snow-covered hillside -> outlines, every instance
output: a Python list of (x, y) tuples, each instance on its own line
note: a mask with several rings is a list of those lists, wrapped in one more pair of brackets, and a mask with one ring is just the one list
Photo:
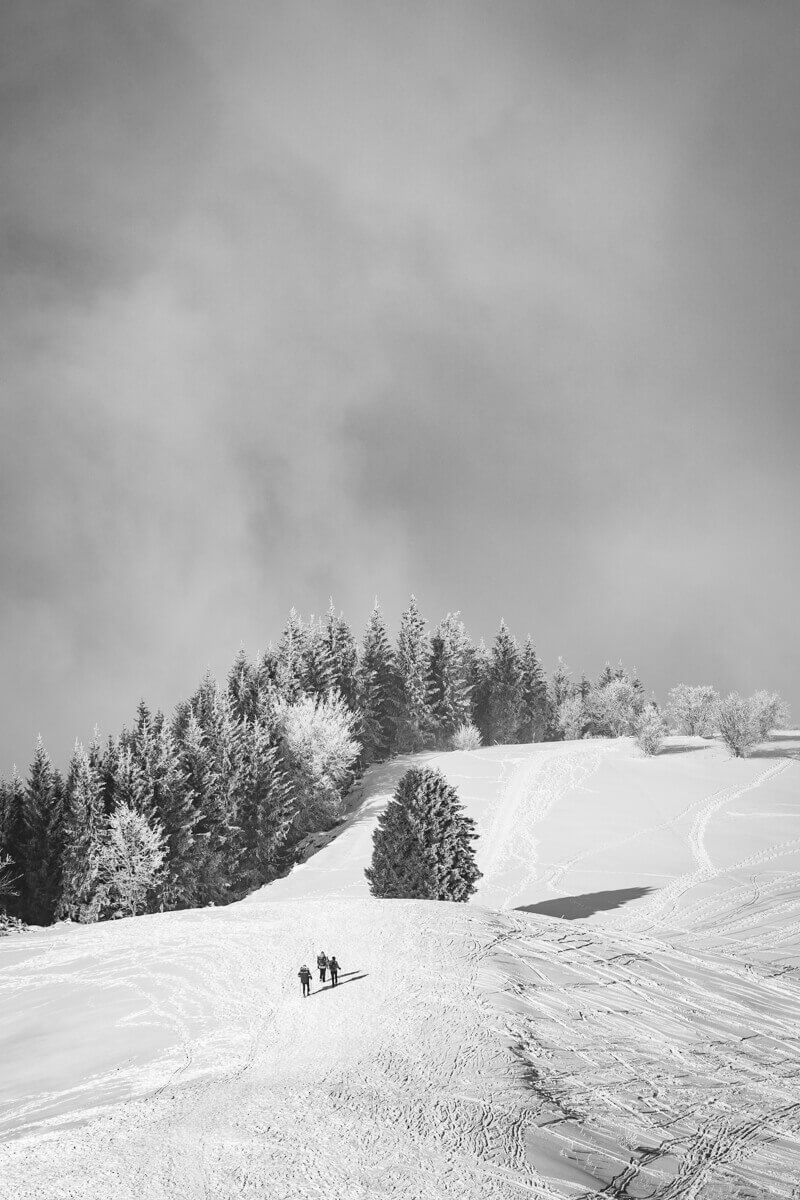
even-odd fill
[[(800, 985), (800, 738), (782, 735), (747, 761), (731, 760), (717, 744), (674, 738), (656, 760), (645, 760), (627, 740), (510, 747), (425, 757), (445, 772), (478, 824), (481, 886), (471, 905), (373, 900), (363, 877), (375, 821), (409, 760), (374, 768), (360, 786), (338, 835), (286, 877), (230, 908), (158, 915), (90, 927), (59, 926), (0, 941), (0, 1195), (43, 1198), (278, 1197), (530, 1197), (787, 1198), (800, 1196)], [(315, 982), (311, 998), (302, 999), (296, 971), (321, 948), (338, 956), (344, 974), (336, 991)]]

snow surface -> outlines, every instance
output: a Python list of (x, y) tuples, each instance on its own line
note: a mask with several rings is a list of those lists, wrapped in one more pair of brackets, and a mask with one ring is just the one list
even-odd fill
[[(156, 915), (93, 926), (62, 925), (0, 940), (0, 1196), (9, 1198), (338, 1197), (650, 1197), (664, 1200), (800, 1198), (800, 874), (800, 735), (779, 735), (747, 761), (733, 760), (715, 743), (671, 738), (663, 755), (648, 761), (626, 740), (495, 748), (419, 758), (445, 771), (479, 826), (480, 889), (470, 905), (374, 900), (364, 880), (375, 822), (409, 759), (373, 768), (352, 797), (340, 831), (287, 877), (226, 908)], [(314, 981), (311, 998), (302, 999), (296, 971), (322, 948), (337, 955), (343, 970), (337, 990)]]

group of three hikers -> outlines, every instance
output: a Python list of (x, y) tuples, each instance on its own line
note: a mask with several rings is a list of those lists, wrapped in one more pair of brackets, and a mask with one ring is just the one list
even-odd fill
[[(326, 980), (326, 971), (330, 970), (331, 986), (337, 986), (340, 967), (335, 956), (328, 958), (322, 950), (317, 957), (317, 964), (320, 974), (320, 980), (323, 984)], [(304, 964), (298, 973), (301, 980), (303, 996), (310, 995), (312, 974), (308, 966)]]

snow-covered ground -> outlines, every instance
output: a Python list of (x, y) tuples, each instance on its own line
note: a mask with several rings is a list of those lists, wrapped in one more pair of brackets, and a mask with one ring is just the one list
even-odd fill
[[(748, 761), (731, 760), (717, 744), (674, 738), (656, 760), (644, 760), (627, 740), (495, 748), (424, 758), (448, 774), (478, 825), (481, 887), (470, 905), (373, 900), (364, 879), (375, 821), (409, 760), (374, 768), (363, 781), (338, 835), (287, 877), (229, 908), (160, 915), (90, 927), (60, 926), (0, 940), (0, 1196), (42, 1198), (325, 1197), (655, 1197), (663, 1200), (800, 1198), (800, 736), (780, 735)], [(296, 971), (321, 948), (338, 956), (344, 974), (336, 991), (315, 982), (311, 998), (302, 999)]]

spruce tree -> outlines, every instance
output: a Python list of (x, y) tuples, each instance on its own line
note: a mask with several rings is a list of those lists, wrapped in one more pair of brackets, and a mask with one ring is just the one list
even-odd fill
[(258, 712), (260, 692), (258, 671), (249, 661), (244, 649), (240, 649), (228, 674), (227, 687), (233, 713), (237, 720), (253, 720)]
[(489, 674), (489, 721), (492, 742), (503, 744), (513, 743), (516, 738), (523, 710), (522, 682), (520, 654), (516, 640), (507, 628), (503, 620), (492, 647)]
[(430, 648), (424, 619), (420, 613), (415, 597), (412, 595), (409, 607), (402, 615), (398, 637), (396, 657), (396, 668), (395, 716), (397, 727), (397, 747), (400, 752), (412, 752), (420, 750), (430, 743), (434, 725), (430, 697), (429, 672)]
[(305, 690), (306, 663), (308, 634), (302, 619), (293, 606), (290, 612), (288, 621), (277, 647), (276, 658), (277, 663), (278, 689), (283, 698), (292, 703), (299, 699)]
[(62, 883), (57, 912), (59, 918), (82, 922), (96, 920), (98, 915), (95, 901), (98, 884), (97, 869), (97, 848), (106, 817), (103, 800), (103, 780), (96, 760), (80, 743), (76, 743), (69, 767), (66, 784), (67, 812), (64, 825), (64, 852), (62, 866)]
[(543, 669), (530, 636), (528, 636), (522, 651), (520, 662), (521, 708), (521, 719), (517, 737), (520, 742), (527, 743), (543, 740), (547, 724), (547, 684)]
[(563, 740), (564, 734), (559, 725), (559, 710), (562, 703), (573, 695), (575, 689), (571, 681), (571, 671), (560, 656), (548, 687), (548, 719), (545, 740), (550, 741), (556, 741)]
[(471, 720), (470, 676), (471, 644), (463, 623), (459, 619), (460, 613), (449, 613), (438, 625), (431, 640), (430, 682), (431, 686), (431, 700), (438, 744), (444, 747), (450, 747), (456, 730)]
[(351, 630), (341, 612), (337, 614), (331, 597), (325, 623), (325, 640), (332, 669), (333, 685), (339, 692), (350, 709), (354, 710), (356, 706), (357, 672), (357, 664), (358, 660), (356, 643)]
[(378, 819), (378, 826), (373, 835), (373, 853), (371, 865), (365, 872), (373, 895), (383, 898), (409, 898), (465, 902), (473, 894), (481, 874), (476, 865), (473, 844), (477, 836), (472, 819), (465, 815), (456, 791), (439, 771), (428, 768), (413, 767), (401, 778), (392, 799)]
[(490, 685), (491, 655), (482, 638), (470, 655), (469, 679), (471, 694), (472, 722), (479, 729), (483, 745), (489, 745), (491, 740)]
[(64, 802), (62, 781), (54, 769), (40, 737), (23, 796), (23, 818), (25, 833), (23, 856), (24, 883), (23, 888), (25, 919), (32, 924), (44, 925), (52, 923), (61, 889)]
[(316, 620), (312, 614), (306, 632), (303, 660), (302, 686), (305, 693), (321, 698), (330, 694), (337, 687), (337, 677), (326, 625), (321, 618)]
[(294, 797), (280, 748), (272, 743), (270, 728), (256, 720), (246, 728), (242, 782), (236, 823), (242, 830), (244, 845), (239, 881), (240, 890), (252, 890), (275, 878), (279, 869), (281, 852), (287, 840), (294, 812)]
[(393, 696), (395, 689), (395, 661), (383, 615), (377, 597), (364, 634), (357, 676), (357, 707), (360, 717), (358, 735), (362, 745), (362, 765), (386, 758), (392, 750), (395, 740), (395, 724), (393, 714)]

